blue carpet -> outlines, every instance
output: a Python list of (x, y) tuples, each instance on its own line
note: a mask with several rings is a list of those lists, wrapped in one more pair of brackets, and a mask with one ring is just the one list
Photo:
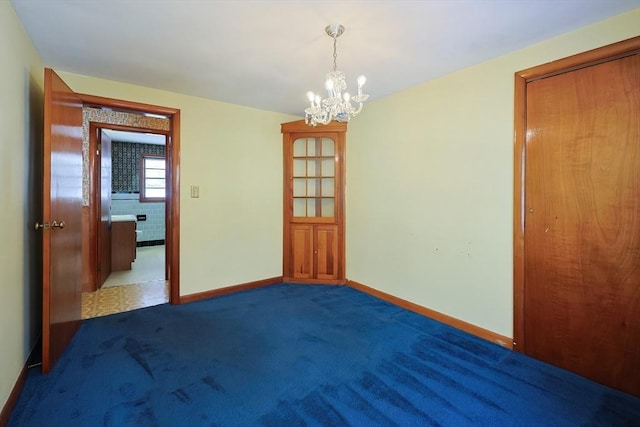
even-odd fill
[(498, 346), (347, 287), (280, 284), (180, 306), (164, 305), (85, 321), (57, 365), (48, 376), (32, 368), (8, 426), (347, 426), (464, 426), (469, 425), (516, 426), (640, 426), (640, 400)]

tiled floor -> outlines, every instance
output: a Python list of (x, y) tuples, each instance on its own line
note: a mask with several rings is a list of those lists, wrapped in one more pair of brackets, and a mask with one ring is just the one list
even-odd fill
[(82, 294), (82, 319), (97, 317), (162, 304), (168, 302), (168, 286), (164, 278), (165, 271), (164, 264), (164, 245), (160, 246), (144, 247), (137, 248), (136, 260), (132, 265), (131, 270), (112, 272), (101, 288), (95, 292), (86, 292)]
[(102, 288), (95, 292), (86, 292), (82, 293), (82, 319), (86, 319), (96, 317), (162, 304), (168, 302), (168, 285), (165, 279), (151, 282)]
[(136, 250), (136, 259), (132, 264), (130, 270), (112, 271), (103, 285), (102, 288), (140, 283), (144, 283), (161, 279), (165, 277), (165, 245), (150, 246), (138, 247)]

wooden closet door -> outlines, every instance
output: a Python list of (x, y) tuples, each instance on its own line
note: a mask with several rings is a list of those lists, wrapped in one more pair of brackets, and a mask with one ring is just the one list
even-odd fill
[(601, 383), (640, 396), (640, 56), (637, 54), (527, 83), (524, 224), (524, 353), (572, 371)]

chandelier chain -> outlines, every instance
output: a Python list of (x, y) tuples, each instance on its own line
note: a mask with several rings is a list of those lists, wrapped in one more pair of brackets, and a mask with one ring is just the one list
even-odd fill
[(333, 40), (333, 71), (335, 72), (337, 68), (337, 36), (334, 35)]

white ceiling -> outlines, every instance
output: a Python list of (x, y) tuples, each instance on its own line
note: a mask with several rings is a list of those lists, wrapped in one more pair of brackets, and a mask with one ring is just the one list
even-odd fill
[(159, 145), (165, 145), (166, 141), (166, 136), (159, 134), (146, 133), (138, 132), (120, 131), (116, 130), (104, 129), (104, 132), (110, 137), (112, 141), (126, 142), (133, 143), (141, 143)]
[(323, 32), (326, 25), (334, 23), (344, 24), (346, 31), (338, 40), (338, 69), (345, 71), (352, 91), (359, 73), (369, 78), (365, 88), (373, 100), (483, 61), (524, 47), (640, 6), (640, 0), (382, 0), (375, 1), (196, 0), (10, 0), (47, 66), (58, 70), (114, 80), (300, 116), (306, 106), (306, 91), (322, 91), (325, 73), (332, 68), (332, 40)]

